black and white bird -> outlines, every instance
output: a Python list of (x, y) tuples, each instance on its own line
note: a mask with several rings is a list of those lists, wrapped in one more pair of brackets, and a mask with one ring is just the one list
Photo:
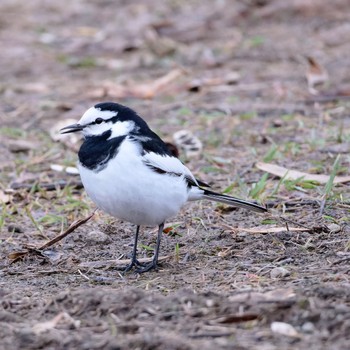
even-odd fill
[[(140, 273), (155, 269), (157, 265), (160, 243), (165, 221), (176, 215), (184, 204), (188, 201), (207, 199), (259, 212), (265, 212), (267, 209), (257, 204), (214, 192), (208, 189), (206, 184), (196, 179), (191, 172), (178, 158), (174, 157), (159, 136), (152, 131), (144, 120), (134, 110), (116, 103), (106, 102), (97, 104), (86, 111), (78, 123), (63, 128), (60, 133), (69, 133), (81, 131), (84, 137), (84, 141), (79, 151), (79, 161), (78, 166), (82, 182), (87, 193), (94, 203), (101, 209), (116, 218), (130, 222), (136, 225), (136, 231), (131, 261), (126, 270), (136, 267), (136, 271)], [(137, 245), (140, 225), (159, 227), (153, 261), (145, 266), (137, 261)]]

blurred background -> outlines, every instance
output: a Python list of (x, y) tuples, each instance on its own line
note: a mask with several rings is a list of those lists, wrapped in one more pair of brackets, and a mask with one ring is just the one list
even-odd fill
[[(63, 160), (65, 166), (74, 166), (79, 142), (75, 137), (60, 138), (56, 130), (77, 120), (87, 108), (101, 101), (115, 101), (132, 107), (151, 124), (158, 133), (179, 148), (182, 159), (198, 157), (193, 166), (198, 175), (220, 178), (223, 164), (234, 165), (223, 177), (226, 182), (249, 172), (256, 161), (277, 159), (281, 166), (294, 166), (301, 171), (329, 173), (334, 161), (334, 154), (347, 152), (349, 135), (348, 102), (350, 91), (350, 64), (347, 54), (350, 48), (350, 27), (346, 1), (299, 0), (195, 1), (93, 1), (56, 2), (38, 0), (25, 3), (12, 0), (3, 0), (1, 4), (0, 27), (1, 54), (0, 59), (0, 127), (1, 144), (0, 161), (2, 172), (0, 182), (3, 190), (13, 183), (40, 181), (52, 182), (51, 165)], [(319, 152), (329, 140), (332, 153)], [(237, 193), (247, 197), (251, 188), (241, 189)], [(247, 182), (259, 181), (252, 173)], [(31, 162), (35, 163), (30, 172), (25, 164)]]
[[(182, 129), (192, 132), (203, 142), (207, 151), (219, 146), (224, 150), (222, 155), (240, 163), (240, 159), (233, 157), (232, 148), (244, 145), (243, 154), (249, 148), (253, 148), (239, 166), (248, 165), (262, 157), (271, 146), (289, 143), (289, 148), (303, 148), (305, 142), (319, 143), (331, 133), (344, 135), (348, 132), (345, 120), (349, 92), (349, 64), (350, 28), (346, 1), (296, 0), (286, 2), (281, 0), (212, 1), (92, 1), (56, 2), (37, 0), (26, 3), (14, 0), (3, 0), (1, 4), (0, 25), (1, 54), (0, 59), (0, 77), (1, 167), (14, 170), (13, 163), (18, 157), (23, 160), (28, 156), (42, 155), (54, 149), (45, 161), (47, 166), (54, 152), (58, 158), (66, 157), (65, 147), (55, 147), (50, 140), (58, 140), (57, 131), (69, 119), (77, 120), (88, 107), (100, 101), (114, 101), (126, 104), (135, 109), (164, 137), (172, 142), (172, 134)], [(298, 129), (293, 126), (305, 123), (304, 117), (312, 123)], [(326, 121), (335, 129), (324, 134)], [(0, 179), (3, 187), (15, 178)], [(73, 161), (68, 154), (68, 163)]]
[(53, 3), (49, 1), (37, 0), (26, 3), (5, 0), (1, 1), (1, 122), (9, 126), (34, 127), (46, 127), (53, 119), (78, 116), (90, 105), (101, 100), (115, 100), (134, 106), (147, 118), (157, 117), (173, 125), (173, 117), (185, 106), (193, 116), (202, 111), (217, 111), (232, 115), (251, 113), (270, 116), (298, 112), (305, 112), (312, 99), (309, 94), (310, 83), (308, 58), (329, 73), (325, 80), (328, 94), (339, 92), (349, 80), (349, 62), (346, 57), (349, 47), (349, 27), (346, 1), (298, 0), (286, 2), (278, 0), (211, 1), (82, 1)]

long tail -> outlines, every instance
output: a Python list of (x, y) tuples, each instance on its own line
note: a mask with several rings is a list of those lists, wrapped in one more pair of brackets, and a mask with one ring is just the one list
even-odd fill
[(257, 212), (266, 212), (267, 208), (261, 206), (255, 203), (250, 202), (226, 195), (217, 193), (206, 189), (201, 189), (204, 191), (203, 195), (202, 199), (203, 198), (230, 205), (235, 207), (239, 207), (243, 208)]

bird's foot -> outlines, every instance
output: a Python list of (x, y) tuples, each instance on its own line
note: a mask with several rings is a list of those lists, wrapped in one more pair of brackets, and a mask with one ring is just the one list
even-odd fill
[(136, 272), (140, 274), (143, 273), (147, 272), (151, 270), (157, 270), (157, 262), (155, 261), (150, 262), (152, 263), (146, 264), (142, 264), (144, 265), (136, 269)]
[(146, 266), (146, 264), (144, 263), (139, 262), (135, 257), (135, 259), (133, 258), (130, 263), (124, 270), (123, 273), (124, 274), (131, 270), (134, 266), (135, 267), (137, 268), (136, 272), (138, 269), (138, 268), (142, 268)]

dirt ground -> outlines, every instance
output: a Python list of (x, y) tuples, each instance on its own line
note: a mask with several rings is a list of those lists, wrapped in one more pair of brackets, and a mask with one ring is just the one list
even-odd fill
[[(336, 184), (331, 176), (349, 177), (350, 125), (349, 111), (350, 101), (350, 14), (347, 0), (326, 1), (319, 0), (175, 1), (37, 1), (2, 0), (0, 4), (0, 205), (0, 301), (0, 349), (216, 349), (347, 349), (350, 343), (350, 267), (349, 187), (347, 182)], [(100, 212), (61, 241), (43, 251), (34, 250), (62, 232), (74, 221), (86, 217), (95, 207), (81, 188), (78, 176), (57, 167), (76, 166), (78, 141), (70, 138), (54, 142), (51, 133), (70, 119), (78, 120), (86, 109), (100, 101), (113, 101), (128, 105), (140, 113), (165, 140), (174, 143), (173, 134), (180, 130), (191, 131), (204, 147), (194, 156), (180, 148), (180, 157), (196, 176), (218, 190), (243, 198), (256, 199), (268, 206), (269, 213), (260, 215), (204, 201), (188, 204), (170, 224), (161, 246), (162, 262), (158, 270), (140, 275), (133, 272), (121, 273), (132, 247), (134, 227)], [(326, 181), (310, 181), (303, 177), (293, 179), (266, 173), (257, 167), (259, 161), (314, 175), (325, 175)], [(141, 258), (152, 257), (156, 228), (143, 228), (138, 251)], [(13, 262), (14, 253), (29, 250), (21, 259)]]

